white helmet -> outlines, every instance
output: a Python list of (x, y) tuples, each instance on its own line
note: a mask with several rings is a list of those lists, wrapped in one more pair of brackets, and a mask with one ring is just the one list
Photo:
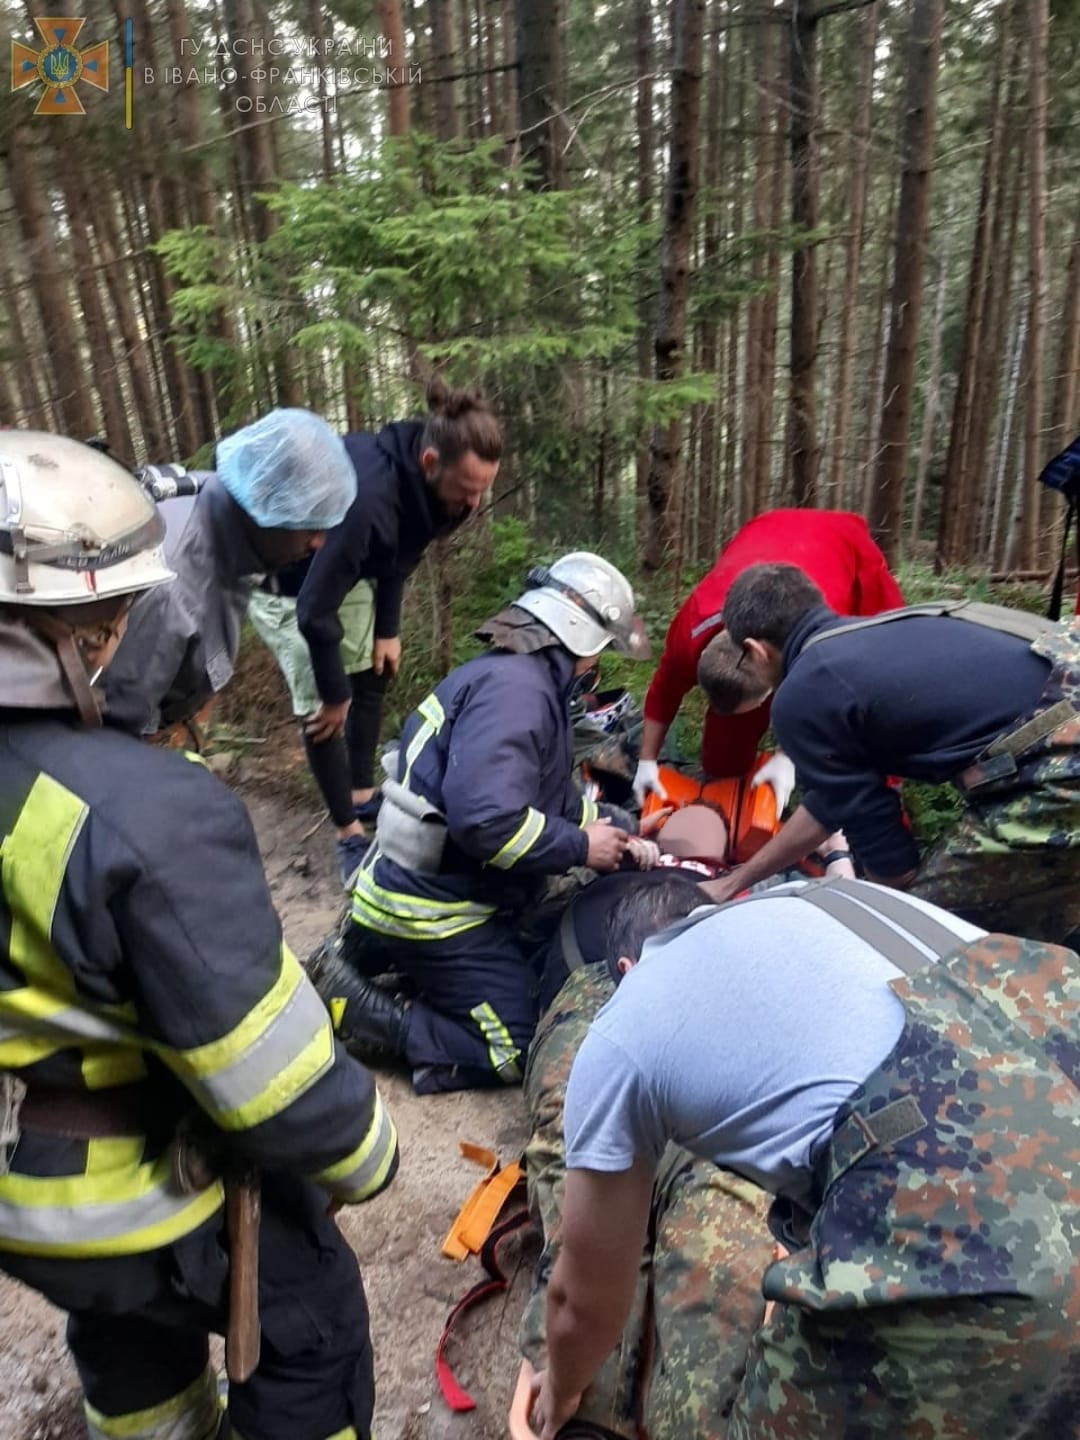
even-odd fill
[(601, 557), (589, 552), (573, 552), (558, 559), (549, 567), (534, 568), (527, 577), (528, 590), (514, 604), (540, 620), (571, 654), (580, 657), (595, 656), (611, 645), (617, 652), (639, 659), (649, 658), (650, 648), (641, 619), (634, 613), (634, 592), (622, 572)]
[(173, 579), (162, 554), (163, 522), (152, 499), (124, 467), (95, 448), (69, 438), (38, 432), (11, 429), (0, 431), (0, 603), (57, 608), (140, 592)]

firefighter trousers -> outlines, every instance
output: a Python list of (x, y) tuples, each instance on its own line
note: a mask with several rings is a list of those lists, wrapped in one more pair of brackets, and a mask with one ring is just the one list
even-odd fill
[[(69, 1313), (67, 1339), (82, 1383), (90, 1440), (215, 1440), (222, 1420), (216, 1380), (209, 1364), (209, 1333), (224, 1334), (227, 1324), (228, 1273), (223, 1216), (167, 1248), (139, 1255), (79, 1260), (0, 1254), (0, 1266)], [(289, 1176), (264, 1177), (259, 1255), (261, 1351), (259, 1367), (245, 1384), (229, 1387), (227, 1434), (234, 1440), (369, 1440), (374, 1402), (373, 1360), (366, 1302), (355, 1256), (327, 1212), (328, 1198), (321, 1189)]]
[(450, 939), (409, 941), (385, 937), (353, 922), (349, 923), (344, 955), (364, 976), (393, 972), (409, 977), (417, 993), (409, 1008), (404, 1057), (413, 1071), (414, 1089), (420, 1094), (520, 1084), (524, 1070), (526, 1053), (538, 1020), (537, 979), (513, 922), (498, 916)]

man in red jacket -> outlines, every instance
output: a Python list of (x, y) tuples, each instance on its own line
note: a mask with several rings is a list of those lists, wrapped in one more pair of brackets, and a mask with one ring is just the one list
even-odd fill
[[(767, 561), (796, 565), (820, 587), (829, 606), (844, 615), (867, 616), (904, 605), (904, 598), (862, 516), (847, 512), (788, 509), (765, 512), (742, 527), (719, 555), (717, 563), (688, 597), (670, 625), (660, 662), (647, 693), (644, 707), (645, 723), (634, 789), (640, 801), (652, 790), (665, 799), (657, 764), (663, 742), (686, 694), (697, 684), (698, 662), (709, 642), (723, 632), (722, 611), (730, 584), (749, 566)], [(753, 710), (728, 716), (706, 715), (700, 761), (707, 775), (716, 779), (746, 774), (754, 764), (761, 738), (769, 725), (769, 701)], [(790, 762), (779, 754), (755, 776), (755, 783), (771, 783), (776, 793), (778, 813), (785, 807), (795, 780)]]

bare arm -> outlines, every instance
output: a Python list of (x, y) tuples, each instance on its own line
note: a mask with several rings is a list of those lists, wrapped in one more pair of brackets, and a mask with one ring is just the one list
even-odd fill
[(646, 718), (644, 722), (639, 754), (639, 759), (654, 761), (658, 760), (669, 726), (662, 722)]
[(542, 1440), (552, 1440), (561, 1425), (575, 1413), (583, 1393), (619, 1340), (631, 1305), (647, 1230), (652, 1190), (652, 1169), (639, 1158), (630, 1170), (614, 1173), (570, 1169), (566, 1178), (561, 1236), (563, 1245), (549, 1283), (546, 1318), (548, 1368), (536, 1381), (539, 1398), (535, 1421), (541, 1427)]

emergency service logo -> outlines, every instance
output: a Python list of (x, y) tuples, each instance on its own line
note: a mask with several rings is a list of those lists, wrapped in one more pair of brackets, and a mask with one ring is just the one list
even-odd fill
[(12, 92), (40, 82), (45, 87), (34, 112), (38, 115), (81, 115), (86, 113), (77, 88), (82, 83), (102, 91), (109, 90), (109, 41), (104, 41), (80, 50), (77, 41), (86, 21), (78, 17), (35, 18), (34, 24), (44, 43), (40, 51), (15, 40), (11, 41)]

